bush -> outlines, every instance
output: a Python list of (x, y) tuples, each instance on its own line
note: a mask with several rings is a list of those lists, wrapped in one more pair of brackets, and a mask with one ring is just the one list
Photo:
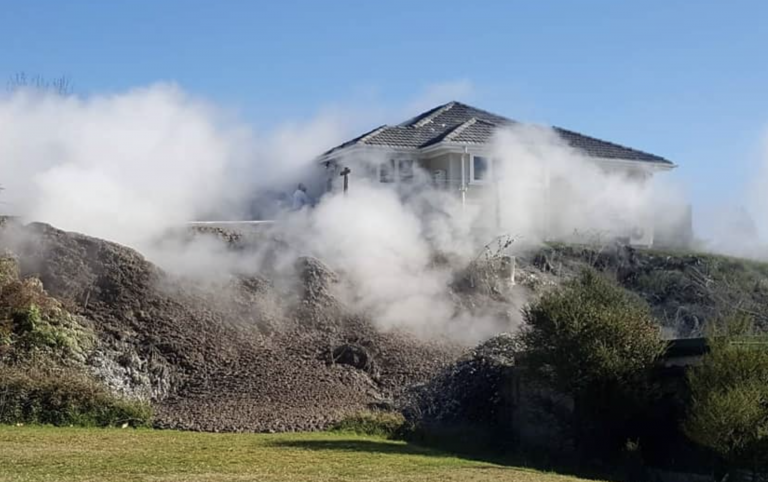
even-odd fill
[(710, 339), (710, 352), (703, 359), (700, 365), (689, 370), (688, 379), (691, 395), (691, 403), (689, 413), (684, 425), (685, 432), (693, 441), (716, 452), (733, 466), (748, 468), (768, 467), (768, 345), (757, 338), (745, 338), (725, 337)]
[(364, 411), (347, 417), (332, 426), (330, 430), (344, 432), (388, 438), (397, 438), (402, 436), (405, 430), (405, 419), (399, 412)]
[(38, 279), (34, 278), (19, 279), (13, 276), (0, 279), (0, 345), (8, 348), (0, 353), (0, 358), (9, 359), (22, 359), (35, 352), (42, 351), (60, 358), (84, 360), (94, 341), (93, 334), (83, 319), (68, 312), (58, 300), (49, 296)]
[(592, 456), (621, 451), (627, 440), (637, 439), (637, 420), (650, 402), (654, 392), (650, 379), (652, 369), (665, 348), (659, 329), (647, 306), (641, 299), (593, 271), (588, 270), (556, 291), (550, 292), (524, 310), (525, 322), (521, 332), (521, 340), (525, 354), (523, 360), (534, 380), (557, 393), (569, 397), (574, 404), (569, 422), (576, 447)]
[(50, 348), (66, 352), (78, 353), (88, 347), (91, 340), (86, 331), (75, 322), (72, 316), (62, 310), (58, 311), (55, 318), (48, 315), (43, 315), (39, 307), (33, 304), (26, 308), (13, 312), (11, 320), (12, 329), (15, 336), (11, 338), (11, 342), (17, 343), (23, 348), (28, 350), (38, 348)]
[(15, 258), (7, 253), (0, 254), (0, 286), (1, 286), (11, 281), (18, 279), (19, 275), (19, 271), (18, 264)]
[(0, 423), (7, 424), (23, 423), (28, 424), (49, 424), (59, 426), (71, 425), (86, 426), (119, 426), (126, 423), (132, 426), (149, 426), (151, 422), (151, 410), (148, 404), (116, 397), (95, 381), (82, 374), (70, 369), (54, 371), (46, 371), (24, 367), (0, 367)]
[(413, 388), (411, 392), (412, 396), (405, 408), (404, 413), (408, 421), (434, 430), (436, 426), (474, 426), (486, 428), (503, 429), (508, 428), (503, 422), (507, 420), (510, 410), (510, 382), (513, 378), (513, 374), (518, 348), (518, 340), (510, 334), (501, 334), (485, 341), (444, 369), (427, 383)]

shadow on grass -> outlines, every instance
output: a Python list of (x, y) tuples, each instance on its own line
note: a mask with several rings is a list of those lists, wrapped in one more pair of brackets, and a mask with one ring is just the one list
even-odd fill
[(478, 462), (487, 463), (495, 465), (480, 468), (503, 470), (508, 469), (552, 472), (588, 479), (602, 478), (610, 480), (590, 471), (579, 470), (567, 465), (555, 463), (551, 460), (523, 457), (505, 451), (469, 449), (463, 447), (438, 445), (434, 448), (412, 442), (404, 443), (368, 440), (343, 439), (339, 440), (274, 441), (271, 445), (275, 447), (290, 448), (317, 451), (328, 451), (370, 453), (435, 457), (453, 457)]
[(429, 448), (411, 444), (381, 441), (367, 440), (343, 440), (318, 440), (296, 441), (277, 441), (270, 444), (275, 447), (292, 448), (319, 451), (340, 451), (353, 452), (376, 453), (398, 455), (409, 455), (443, 457), (450, 457), (452, 454)]

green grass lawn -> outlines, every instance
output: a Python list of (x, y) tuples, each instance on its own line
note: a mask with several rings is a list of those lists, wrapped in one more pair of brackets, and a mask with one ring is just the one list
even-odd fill
[(29, 427), (0, 426), (0, 481), (154, 481), (309, 481), (483, 481), (566, 482), (580, 479), (458, 458), (444, 453), (399, 442), (370, 437), (332, 433), (277, 434), (211, 434), (171, 431)]

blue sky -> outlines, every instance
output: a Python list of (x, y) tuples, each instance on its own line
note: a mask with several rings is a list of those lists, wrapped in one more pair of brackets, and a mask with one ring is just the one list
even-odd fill
[(768, 27), (768, 1), (594, 1), (412, 1), (176, 1), (0, 1), (0, 79), (20, 71), (47, 76), (68, 75), (79, 94), (121, 90), (158, 81), (175, 81), (188, 91), (240, 111), (247, 121), (257, 125), (309, 118), (326, 107), (338, 104), (363, 109), (368, 105), (407, 105), (441, 84), (462, 100), (516, 119), (550, 123), (662, 155), (681, 165), (674, 177), (684, 184), (696, 205), (738, 201), (757, 163), (768, 126)]

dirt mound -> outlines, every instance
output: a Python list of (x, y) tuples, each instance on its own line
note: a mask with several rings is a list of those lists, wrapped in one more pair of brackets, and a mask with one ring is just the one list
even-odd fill
[(509, 408), (505, 403), (505, 391), (509, 390), (510, 371), (515, 367), (515, 356), (518, 351), (516, 339), (510, 334), (501, 334), (482, 343), (445, 368), (436, 376), (427, 383), (413, 388), (409, 402), (404, 412), (407, 418), (420, 425), (437, 426), (486, 425), (490, 426), (498, 423), (501, 417)]
[[(365, 319), (348, 312), (332, 293), (337, 276), (317, 259), (301, 258), (296, 263), (296, 290), (285, 292), (260, 277), (234, 277), (226, 283), (204, 285), (174, 278), (126, 247), (78, 234), (64, 232), (44, 224), (5, 227), (0, 233), (0, 247), (16, 253), (22, 277), (38, 277), (49, 293), (89, 323), (98, 340), (87, 361), (90, 370), (113, 390), (154, 401), (158, 426), (211, 431), (275, 431), (317, 429), (333, 423), (346, 414), (368, 407), (394, 404), (408, 386), (426, 381), (454, 358), (457, 348), (439, 343), (422, 343), (402, 333), (381, 334)], [(346, 346), (364, 347), (365, 363), (359, 363), (345, 354), (340, 361), (331, 355)]]

